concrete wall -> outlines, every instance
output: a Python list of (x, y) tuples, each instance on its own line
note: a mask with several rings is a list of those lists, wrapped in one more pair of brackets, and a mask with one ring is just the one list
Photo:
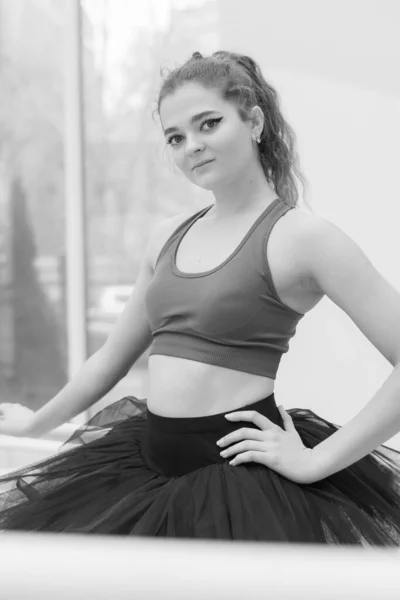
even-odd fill
[[(310, 200), (314, 211), (335, 223), (355, 240), (385, 277), (400, 291), (399, 240), (400, 193), (398, 188), (400, 121), (400, 78), (397, 73), (400, 62), (400, 4), (396, 1), (339, 0), (334, 2), (314, 0), (262, 0), (221, 0), (220, 5), (221, 36), (219, 48), (250, 55), (259, 63), (267, 80), (275, 86), (281, 97), (284, 114), (297, 133), (301, 165), (310, 185)], [(325, 298), (300, 324), (288, 354), (283, 358), (277, 380), (276, 395), (288, 407), (309, 407), (334, 422), (343, 424), (359, 411), (390, 374), (392, 367), (362, 334), (348, 316), (329, 300)], [(392, 445), (400, 448), (400, 435), (391, 440)]]

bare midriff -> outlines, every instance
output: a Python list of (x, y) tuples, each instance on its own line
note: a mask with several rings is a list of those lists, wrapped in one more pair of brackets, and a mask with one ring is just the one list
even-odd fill
[(156, 414), (169, 417), (190, 417), (205, 416), (238, 409), (269, 396), (274, 390), (274, 379), (254, 374), (248, 373), (177, 357), (167, 356), (154, 354), (149, 357), (148, 372), (147, 405), (150, 411)]
[[(271, 395), (274, 391), (275, 380), (268, 377), (221, 367), (183, 358), (154, 354), (149, 357), (148, 374), (147, 404), (151, 412), (164, 416), (177, 417), (188, 417), (205, 416), (235, 410)], [(192, 225), (181, 241), (179, 248), (178, 264), (180, 272), (203, 272), (213, 268), (224, 260), (233, 250), (265, 208), (265, 199), (262, 204), (246, 223), (243, 218), (231, 223), (224, 233), (220, 226), (213, 228), (210, 216), (201, 219)], [(295, 252), (291, 246), (296, 238), (294, 233), (299, 226), (299, 220), (303, 219), (301, 210), (291, 210), (275, 225), (270, 238), (269, 247), (275, 239), (275, 247), (270, 251), (269, 262), (276, 288), (281, 299), (298, 312), (305, 313), (313, 307), (323, 296), (304, 288), (297, 266), (288, 264), (288, 257), (298, 255), (298, 248)], [(154, 270), (159, 252), (167, 237), (178, 225), (175, 221), (170, 231), (166, 232), (165, 239), (160, 239), (154, 251), (153, 264)], [(268, 199), (272, 201), (276, 194), (272, 193)], [(226, 246), (221, 251), (222, 239)], [(208, 240), (204, 248), (204, 239)]]

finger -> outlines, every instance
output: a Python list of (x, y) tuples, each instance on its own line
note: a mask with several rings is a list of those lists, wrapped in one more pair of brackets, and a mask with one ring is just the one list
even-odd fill
[(226, 458), (237, 455), (237, 454), (254, 450), (261, 452), (265, 451), (264, 443), (259, 441), (251, 440), (244, 440), (224, 450), (219, 454), (224, 458)]
[(238, 411), (226, 414), (225, 417), (230, 421), (247, 421), (252, 422), (261, 429), (264, 430), (278, 427), (265, 416), (256, 411), (250, 410), (252, 411)]
[(284, 427), (286, 431), (292, 431), (296, 430), (293, 421), (291, 417), (286, 411), (281, 404), (278, 408), (278, 409), (281, 415), (283, 421)]
[(254, 450), (250, 450), (239, 454), (228, 463), (231, 465), (236, 466), (245, 463), (253, 462), (261, 464), (268, 466), (267, 461), (268, 463), (268, 455), (266, 452)]
[(265, 434), (258, 429), (250, 428), (241, 428), (230, 433), (222, 438), (216, 442), (219, 447), (227, 446), (235, 442), (245, 439), (262, 440)]

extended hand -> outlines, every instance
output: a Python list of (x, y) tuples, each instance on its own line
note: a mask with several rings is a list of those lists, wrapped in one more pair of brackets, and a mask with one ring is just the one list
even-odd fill
[(2, 403), (0, 406), (0, 434), (22, 437), (29, 435), (29, 428), (35, 412), (19, 404), (9, 403)]
[(249, 462), (256, 462), (266, 466), (293, 481), (299, 483), (312, 483), (319, 479), (318, 470), (314, 455), (313, 450), (305, 447), (297, 431), (289, 414), (280, 406), (278, 408), (284, 422), (284, 429), (274, 423), (256, 411), (235, 411), (224, 416), (230, 421), (246, 421), (254, 423), (259, 429), (249, 428), (241, 428), (221, 438), (217, 443), (220, 447), (232, 445), (220, 454), (225, 458), (237, 455), (229, 464), (236, 465)]

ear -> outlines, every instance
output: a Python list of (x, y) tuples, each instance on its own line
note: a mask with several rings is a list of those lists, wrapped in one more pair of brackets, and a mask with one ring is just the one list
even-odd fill
[(264, 127), (265, 117), (263, 112), (261, 108), (257, 105), (251, 109), (249, 114), (251, 122), (252, 135), (254, 138), (261, 137)]

